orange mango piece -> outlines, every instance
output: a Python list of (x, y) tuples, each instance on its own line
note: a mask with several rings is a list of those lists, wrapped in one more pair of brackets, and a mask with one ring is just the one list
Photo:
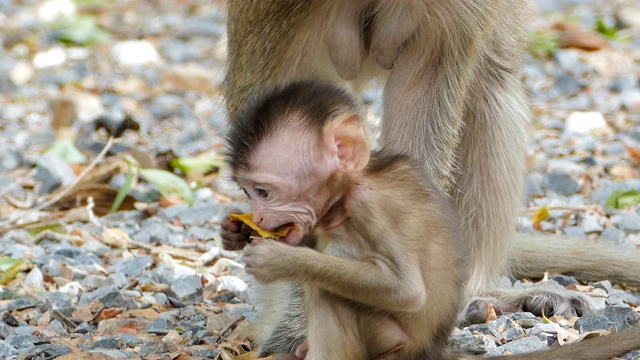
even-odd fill
[(268, 238), (279, 239), (286, 236), (294, 227), (294, 225), (287, 226), (281, 228), (276, 231), (271, 231), (262, 229), (257, 225), (253, 221), (253, 213), (246, 213), (244, 214), (233, 214), (229, 215), (229, 219), (233, 221), (239, 221), (244, 223), (257, 232), (260, 236), (264, 238)]

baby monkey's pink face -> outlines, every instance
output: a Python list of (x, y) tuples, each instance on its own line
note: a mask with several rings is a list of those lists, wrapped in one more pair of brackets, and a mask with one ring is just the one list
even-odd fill
[(254, 223), (266, 230), (273, 230), (293, 223), (294, 229), (282, 240), (291, 245), (298, 245), (305, 234), (309, 233), (322, 215), (332, 195), (325, 184), (330, 175), (335, 172), (330, 163), (317, 152), (317, 140), (308, 134), (296, 136), (280, 132), (271, 136), (260, 145), (252, 156), (251, 170), (238, 170), (234, 177), (251, 202)]

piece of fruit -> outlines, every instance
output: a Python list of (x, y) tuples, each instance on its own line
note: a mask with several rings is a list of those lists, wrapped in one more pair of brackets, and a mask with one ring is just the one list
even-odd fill
[(292, 224), (287, 225), (279, 228), (274, 231), (265, 230), (261, 228), (253, 222), (253, 213), (246, 213), (244, 214), (233, 214), (229, 215), (229, 219), (233, 221), (239, 221), (244, 223), (257, 232), (260, 236), (264, 238), (268, 238), (279, 239), (286, 236), (295, 226)]

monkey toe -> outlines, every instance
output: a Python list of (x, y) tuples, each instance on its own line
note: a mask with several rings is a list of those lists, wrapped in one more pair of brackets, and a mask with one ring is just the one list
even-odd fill
[(475, 299), (469, 304), (466, 313), (465, 311), (464, 322), (467, 324), (477, 324), (485, 322), (488, 308), (489, 308), (489, 301), (485, 299)]

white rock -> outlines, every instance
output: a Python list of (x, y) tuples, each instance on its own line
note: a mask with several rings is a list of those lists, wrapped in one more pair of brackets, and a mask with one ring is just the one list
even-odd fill
[(72, 47), (67, 49), (67, 56), (72, 60), (84, 60), (88, 58), (91, 54), (90, 50), (86, 48), (76, 47)]
[(229, 272), (236, 273), (243, 269), (245, 266), (233, 260), (226, 258), (220, 258), (210, 269), (211, 273), (217, 276), (223, 276), (221, 275)]
[(220, 283), (218, 286), (217, 291), (225, 290), (239, 292), (245, 291), (249, 287), (244, 281), (237, 277), (233, 276), (223, 276), (218, 279)]
[(9, 76), (10, 81), (17, 86), (21, 86), (29, 82), (34, 76), (35, 72), (31, 64), (27, 62), (18, 62), (11, 70)]
[(38, 267), (34, 267), (27, 275), (24, 280), (23, 285), (25, 287), (28, 289), (37, 290), (44, 290), (44, 280), (43, 275), (41, 271)]
[(33, 64), (36, 69), (58, 66), (64, 64), (67, 59), (65, 52), (62, 48), (58, 47), (54, 47), (46, 51), (36, 53), (33, 59)]
[(51, 22), (75, 18), (77, 14), (77, 6), (73, 0), (46, 0), (37, 7), (36, 12), (39, 20), (45, 23), (51, 23)]
[(125, 66), (138, 66), (150, 64), (160, 64), (160, 56), (156, 49), (150, 42), (142, 40), (143, 41), (123, 41), (116, 44), (114, 46), (111, 53), (112, 59), (118, 63)]
[(81, 284), (76, 281), (72, 281), (59, 288), (59, 290), (57, 291), (67, 294), (75, 296), (79, 294), (80, 292), (84, 292), (85, 290)]
[(567, 134), (588, 134), (597, 129), (606, 129), (608, 126), (602, 114), (598, 112), (574, 112), (566, 119), (564, 133)]
[(582, 219), (582, 227), (585, 232), (586, 233), (599, 232), (603, 231), (603, 226), (600, 224), (599, 219), (593, 216), (589, 215), (585, 215)]

